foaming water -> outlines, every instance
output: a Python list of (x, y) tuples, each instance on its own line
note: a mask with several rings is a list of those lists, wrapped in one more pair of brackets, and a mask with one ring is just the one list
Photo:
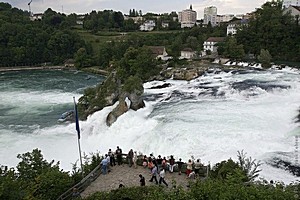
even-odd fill
[[(0, 104), (0, 164), (14, 167), (20, 161), (16, 158), (17, 154), (28, 152), (35, 148), (39, 148), (48, 160), (53, 159), (64, 162), (64, 158), (69, 151), (76, 151), (77, 140), (69, 140), (74, 136), (73, 125), (71, 129), (71, 124), (58, 124), (57, 120), (62, 113), (73, 108), (73, 96), (77, 99), (81, 96), (84, 89), (90, 86), (93, 86), (102, 81), (103, 77), (80, 72), (70, 71), (51, 71), (31, 71), (9, 72), (1, 73), (0, 80), (0, 93), (1, 97)], [(73, 157), (62, 165), (66, 169), (70, 169), (71, 165), (69, 161), (75, 162), (76, 161)]]
[[(177, 158), (189, 159), (192, 155), (196, 158), (200, 158), (206, 165), (209, 161), (212, 164), (231, 158), (237, 160), (237, 151), (245, 150), (248, 156), (263, 161), (261, 176), (267, 179), (279, 180), (288, 183), (297, 179), (282, 169), (275, 168), (265, 163), (275, 156), (279, 156), (281, 152), (285, 152), (289, 155), (286, 159), (293, 162), (294, 138), (288, 134), (298, 126), (293, 122), (299, 107), (300, 92), (299, 94), (300, 79), (299, 70), (285, 68), (281, 70), (234, 72), (209, 73), (190, 82), (169, 80), (164, 82), (156, 81), (145, 83), (145, 91), (146, 107), (137, 111), (130, 110), (119, 118), (111, 127), (107, 127), (105, 121), (107, 115), (116, 105), (104, 109), (89, 116), (88, 120), (80, 122), (82, 151), (87, 154), (94, 152), (106, 153), (110, 147), (114, 150), (119, 145), (125, 153), (131, 148), (147, 154), (152, 153), (166, 156), (173, 155)], [(6, 129), (1, 135), (0, 147), (1, 153), (0, 159), (3, 164), (14, 165), (18, 162), (14, 156), (20, 153), (30, 151), (34, 148), (40, 148), (47, 159), (54, 159), (61, 162), (61, 167), (67, 171), (71, 169), (71, 163), (75, 163), (78, 159), (77, 135), (74, 124), (55, 124), (41, 127), (32, 123), (31, 133), (25, 135), (17, 129)], [(65, 105), (63, 92), (56, 103), (60, 105)], [(155, 89), (150, 88), (168, 83), (170, 87)], [(50, 90), (49, 93), (55, 93), (57, 90)]]

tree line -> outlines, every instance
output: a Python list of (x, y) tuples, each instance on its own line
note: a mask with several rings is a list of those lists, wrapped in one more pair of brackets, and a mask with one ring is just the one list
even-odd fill
[(275, 0), (264, 3), (262, 7), (256, 10), (252, 18), (250, 18), (249, 23), (239, 27), (236, 35), (227, 37), (226, 42), (222, 44), (219, 52), (220, 54), (235, 60), (244, 60), (246, 55), (252, 54), (256, 56), (261, 55), (261, 52), (268, 52), (273, 59), (273, 61), (291, 61), (300, 62), (300, 39), (299, 35), (300, 31), (299, 17), (293, 17), (288, 13), (284, 13), (282, 6), (282, 1), (273, 1)]
[[(72, 29), (76, 24), (77, 15), (73, 14), (67, 15), (58, 13), (50, 9), (45, 10), (42, 21), (30, 21), (28, 12), (13, 8), (7, 3), (0, 3), (0, 55), (2, 59), (0, 61), (0, 66), (33, 65), (43, 63), (62, 64), (66, 59), (73, 58), (76, 60), (76, 66), (80, 68), (93, 65), (105, 68), (109, 68), (111, 63), (121, 59), (129, 47), (137, 48), (144, 46), (165, 46), (168, 53), (176, 59), (180, 56), (180, 51), (187, 47), (198, 52), (202, 51), (204, 41), (209, 37), (225, 37), (227, 25), (226, 23), (213, 27), (209, 24), (205, 26), (201, 24), (190, 29), (183, 29), (177, 30), (180, 27), (178, 21), (172, 19), (178, 15), (173, 12), (169, 14), (163, 14), (159, 15), (151, 13), (147, 13), (143, 15), (144, 19), (153, 19), (158, 22), (169, 21), (169, 29), (175, 29), (176, 31), (163, 31), (152, 34), (142, 34), (131, 32), (120, 40), (119, 37), (107, 43), (99, 43), (97, 50), (91, 48), (91, 45), (83, 40), (83, 36), (79, 36), (77, 32)], [(240, 27), (235, 36), (227, 36), (224, 43), (219, 44), (219, 55), (235, 60), (247, 60), (251, 54), (258, 59), (258, 55), (265, 60), (280, 61), (300, 61), (300, 40), (298, 36), (300, 29), (299, 23), (297, 19), (288, 14), (283, 14), (282, 5), (281, 1), (273, 1), (264, 3), (253, 15), (248, 24)], [(83, 21), (83, 28), (94, 33), (105, 30), (122, 31), (130, 31), (138, 29), (138, 24), (131, 19), (125, 21), (122, 13), (110, 10), (94, 11), (85, 15)], [(157, 23), (157, 30), (163, 30), (160, 23)], [(262, 51), (266, 56), (261, 56)]]
[(72, 15), (67, 16), (56, 12), (48, 8), (44, 13), (42, 21), (31, 21), (29, 18), (29, 14), (27, 11), (23, 11), (16, 8), (12, 8), (10, 4), (6, 3), (0, 2), (0, 66), (4, 67), (11, 66), (25, 66), (34, 65), (51, 62), (53, 64), (62, 64), (66, 59), (73, 58), (75, 52), (81, 47), (86, 47), (85, 43), (76, 32), (72, 31), (70, 27), (76, 23), (76, 18)]

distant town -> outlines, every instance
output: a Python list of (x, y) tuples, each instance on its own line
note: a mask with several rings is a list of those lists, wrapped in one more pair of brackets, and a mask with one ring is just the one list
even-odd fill
[[(245, 24), (253, 15), (254, 11), (250, 13), (240, 14), (235, 15), (233, 14), (218, 14), (218, 10), (216, 6), (211, 6), (204, 8), (204, 14), (203, 19), (197, 21), (197, 12), (193, 8), (191, 4), (190, 7), (179, 12), (178, 14), (174, 11), (171, 13), (173, 17), (172, 20), (180, 23), (181, 28), (191, 28), (197, 25), (206, 26), (210, 24), (212, 27), (217, 26), (223, 23), (227, 23), (234, 20), (234, 23), (228, 25), (227, 35), (236, 33), (236, 26), (239, 22)], [(124, 14), (124, 20), (132, 19), (135, 23), (140, 24), (139, 29), (142, 31), (153, 31), (157, 25), (155, 20), (147, 20), (143, 15), (141, 10), (136, 11), (134, 9), (129, 11), (129, 14)], [(291, 12), (292, 15), (295, 16), (299, 15), (300, 9), (300, 0), (283, 0), (283, 8), (286, 9), (286, 12)], [(43, 13), (32, 14), (30, 7), (31, 0), (28, 4), (29, 6), (30, 18), (32, 21), (37, 20), (41, 20), (43, 16)], [(77, 15), (77, 25), (83, 25), (85, 15)], [(164, 28), (169, 28), (169, 21), (161, 21), (161, 26)], [(164, 14), (153, 14), (157, 20)]]
[[(158, 25), (163, 29), (168, 30), (171, 22), (169, 21), (178, 22), (182, 29), (189, 28), (196, 26), (206, 27), (209, 26), (213, 27), (218, 26), (225, 23), (227, 24), (227, 35), (235, 35), (240, 27), (248, 24), (249, 19), (255, 15), (255, 11), (249, 13), (233, 15), (235, 14), (224, 14), (222, 15), (218, 14), (218, 10), (216, 6), (211, 6), (204, 8), (204, 14), (203, 19), (197, 21), (197, 13), (191, 4), (190, 7), (181, 11), (177, 13), (174, 11), (170, 13), (168, 18), (164, 17), (167, 14), (160, 14), (148, 13), (143, 15), (141, 10), (130, 9), (129, 14), (123, 14), (124, 21), (132, 20), (136, 24), (139, 26), (138, 30), (148, 32), (157, 30)], [(296, 18), (296, 17), (300, 15), (300, 0), (283, 0), (283, 6), (284, 13), (289, 13)], [(222, 37), (210, 37), (204, 42), (203, 46), (202, 57), (206, 54), (205, 52), (209, 51), (213, 53), (217, 51), (217, 43), (222, 42), (226, 38)], [(195, 56), (196, 53), (192, 50), (187, 48), (181, 52), (181, 58), (189, 59)], [(40, 13), (36, 14), (31, 13), (30, 19), (34, 21), (35, 20), (41, 20), (44, 14)], [(86, 15), (77, 15), (77, 25), (83, 25)], [(173, 58), (163, 53), (160, 55), (160, 59), (165, 60)], [(165, 52), (165, 50), (161, 50), (161, 52)]]

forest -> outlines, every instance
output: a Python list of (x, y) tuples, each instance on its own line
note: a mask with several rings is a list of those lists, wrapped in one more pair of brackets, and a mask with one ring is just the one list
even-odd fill
[(39, 65), (50, 62), (51, 64), (56, 65), (63, 63), (67, 58), (73, 58), (75, 52), (82, 47), (86, 47), (85, 43), (76, 32), (72, 31), (70, 27), (76, 23), (72, 15), (67, 16), (56, 12), (48, 8), (44, 13), (43, 20), (41, 21), (30, 21), (29, 17), (29, 13), (16, 8), (12, 8), (10, 4), (1, 2), (0, 5), (0, 66), (4, 67), (23, 66), (28, 66)]

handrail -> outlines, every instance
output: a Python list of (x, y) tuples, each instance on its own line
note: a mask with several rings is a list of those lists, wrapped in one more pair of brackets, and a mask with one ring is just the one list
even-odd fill
[(64, 193), (57, 198), (57, 200), (62, 200), (71, 199), (73, 194), (73, 190), (76, 188), (79, 193), (83, 192), (90, 184), (92, 182), (97, 178), (98, 178), (101, 173), (101, 166), (99, 165), (97, 165), (93, 170), (78, 183), (71, 188), (69, 189)]
[[(100, 176), (101, 172), (101, 166), (99, 165), (97, 165), (93, 170), (78, 183), (69, 189), (57, 198), (57, 200), (62, 200), (71, 199), (72, 197), (73, 191), (75, 187), (79, 193), (83, 192), (91, 183), (92, 182)], [(127, 155), (128, 154), (122, 154), (123, 158), (122, 158), (124, 161), (124, 157), (125, 155), (125, 160)]]

